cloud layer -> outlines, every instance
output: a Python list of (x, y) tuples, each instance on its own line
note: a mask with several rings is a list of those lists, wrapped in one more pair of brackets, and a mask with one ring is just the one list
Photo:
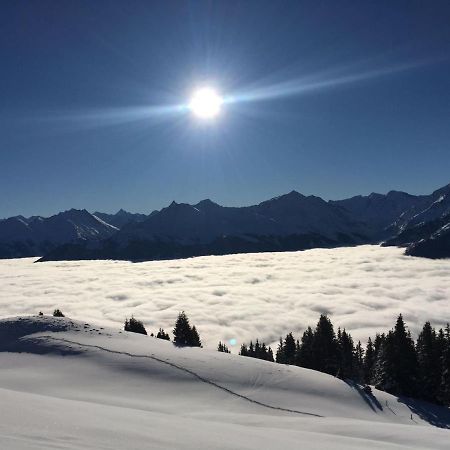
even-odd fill
[(148, 331), (156, 331), (160, 326), (170, 331), (179, 311), (184, 309), (199, 331), (206, 347), (215, 347), (219, 340), (241, 344), (257, 337), (272, 344), (291, 330), (299, 337), (307, 325), (315, 325), (321, 312), (329, 314), (336, 326), (346, 327), (356, 339), (366, 340), (368, 336), (391, 328), (398, 313), (403, 313), (407, 323), (414, 335), (428, 319), (438, 328), (450, 320), (450, 260), (429, 260), (403, 256), (402, 249), (373, 246), (362, 246), (354, 248), (318, 249), (300, 252), (248, 254), (203, 257), (181, 260), (148, 262), (135, 264), (121, 261), (94, 261), (33, 263), (34, 259), (0, 260), (0, 318), (23, 314), (50, 313), (56, 306), (72, 318), (120, 328), (125, 318), (132, 315), (144, 321)]

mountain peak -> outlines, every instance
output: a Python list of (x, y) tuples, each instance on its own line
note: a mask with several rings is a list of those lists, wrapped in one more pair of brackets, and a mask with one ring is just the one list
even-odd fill
[(194, 206), (200, 209), (202, 209), (214, 207), (219, 207), (221, 206), (209, 199), (203, 199)]

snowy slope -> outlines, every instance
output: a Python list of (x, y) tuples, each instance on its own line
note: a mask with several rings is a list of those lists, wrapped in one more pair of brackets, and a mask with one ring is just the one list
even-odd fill
[(374, 390), (374, 397), (366, 396), (356, 388), (330, 376), (298, 367), (287, 366), (200, 349), (176, 349), (170, 343), (149, 337), (95, 327), (84, 323), (46, 317), (30, 317), (0, 320), (0, 447), (11, 450), (62, 448), (79, 449), (131, 449), (146, 448), (169, 449), (292, 449), (302, 447), (314, 449), (448, 449), (449, 431), (431, 426), (428, 419), (445, 426), (449, 423), (448, 410), (417, 402), (408, 406), (391, 395)]

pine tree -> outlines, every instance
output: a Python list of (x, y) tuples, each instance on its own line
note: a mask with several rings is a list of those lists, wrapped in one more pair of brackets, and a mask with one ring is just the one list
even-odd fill
[(239, 355), (244, 356), (249, 356), (249, 353), (247, 348), (245, 344), (242, 344), (241, 347), (239, 354)]
[(366, 384), (370, 384), (372, 381), (372, 375), (375, 363), (376, 355), (374, 346), (370, 337), (369, 336), (368, 342), (366, 348), (363, 364), (363, 379)]
[(363, 368), (364, 364), (364, 351), (362, 345), (360, 341), (358, 341), (358, 343), (355, 348), (354, 357), (354, 369), (353, 378), (358, 382), (364, 382), (364, 372)]
[(167, 340), (170, 341), (170, 337), (169, 334), (164, 331), (164, 329), (160, 328), (156, 336), (159, 339)]
[(439, 388), (437, 397), (439, 402), (444, 405), (450, 406), (450, 327), (447, 323), (445, 334), (442, 331), (443, 339), (443, 344), (441, 360), (441, 376)]
[(193, 347), (202, 347), (200, 337), (197, 330), (195, 326), (193, 326), (191, 330), (191, 333), (189, 345)]
[(284, 363), (292, 365), (295, 364), (296, 360), (296, 343), (292, 333), (288, 333), (285, 338), (283, 347), (284, 357)]
[(302, 339), (301, 337), (301, 342), (297, 350), (296, 360), (298, 365), (305, 368), (310, 368), (310, 369), (314, 368), (314, 356), (313, 352), (314, 352), (313, 346), (314, 338), (314, 333), (311, 327), (308, 327), (303, 334)]
[(313, 348), (313, 356), (314, 360), (313, 364), (313, 368), (322, 372), (327, 373), (335, 376), (337, 372), (337, 343), (336, 338), (331, 321), (326, 315), (321, 315), (318, 322), (314, 333)]
[(261, 347), (258, 338), (257, 338), (255, 343), (254, 350), (254, 355), (252, 355), (256, 358), (260, 358), (261, 356)]
[(400, 314), (397, 320), (394, 330), (389, 332), (383, 342), (379, 353), (377, 357), (374, 379), (376, 387), (386, 391), (395, 395), (401, 395), (414, 396), (417, 391), (417, 378), (416, 374), (417, 368), (417, 359), (414, 344), (409, 333), (406, 330), (402, 315)]
[(338, 369), (337, 376), (342, 379), (353, 378), (354, 374), (354, 365), (355, 351), (352, 338), (346, 331), (345, 329), (341, 332), (340, 328), (338, 331), (338, 338), (337, 342), (338, 346)]
[(178, 316), (173, 332), (174, 336), (174, 340), (173, 341), (176, 346), (182, 347), (186, 346), (190, 346), (191, 341), (192, 337), (192, 332), (189, 320), (184, 311), (182, 311)]
[(274, 357), (273, 352), (270, 346), (269, 346), (267, 350), (267, 361), (274, 362)]
[(416, 346), (417, 358), (420, 382), (420, 396), (429, 401), (434, 401), (436, 400), (441, 379), (441, 355), (437, 345), (437, 339), (435, 330), (431, 326), (430, 322), (426, 322), (424, 325), (422, 330), (418, 337)]
[(276, 361), (277, 363), (284, 364), (285, 363), (284, 346), (282, 338), (280, 336), (280, 339), (277, 350), (276, 355)]
[(216, 349), (220, 352), (229, 353), (231, 353), (226, 344), (225, 344), (220, 341), (218, 345), (218, 349)]
[(378, 346), (375, 346), (376, 350), (376, 358), (371, 379), (376, 388), (382, 390), (393, 393), (397, 393), (400, 389), (394, 375), (393, 363), (394, 353), (394, 344), (393, 331), (390, 331), (387, 335), (383, 335), (383, 339), (378, 339)]
[(129, 318), (131, 319), (126, 319), (125, 322), (124, 326), (124, 330), (130, 332), (147, 335), (147, 332), (142, 322), (138, 320), (133, 317)]

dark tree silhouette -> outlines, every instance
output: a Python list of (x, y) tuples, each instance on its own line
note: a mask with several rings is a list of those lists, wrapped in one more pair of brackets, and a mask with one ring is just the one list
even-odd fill
[(310, 369), (314, 367), (314, 350), (313, 346), (314, 338), (314, 333), (311, 327), (308, 327), (303, 334), (299, 348), (297, 350), (297, 357), (296, 357), (298, 364), (302, 367), (306, 368), (310, 368)]
[(147, 332), (142, 322), (138, 320), (133, 317), (130, 318), (125, 320), (124, 329), (126, 331), (141, 334), (147, 335)]
[(183, 310), (178, 316), (173, 332), (174, 336), (174, 341), (173, 341), (176, 346), (183, 347), (187, 346), (196, 347), (200, 347), (202, 346), (199, 334), (195, 326), (191, 327), (189, 320), (187, 316)]
[(437, 397), (441, 379), (441, 360), (442, 354), (438, 346), (437, 338), (435, 330), (432, 328), (430, 322), (426, 322), (418, 337), (416, 347), (418, 367), (420, 382), (420, 391), (421, 397), (430, 401), (431, 401)]
[(333, 326), (329, 318), (325, 315), (321, 315), (317, 324), (313, 341), (313, 347), (314, 369), (333, 375), (336, 375), (338, 367), (337, 366), (337, 352), (338, 348)]
[(53, 316), (56, 317), (65, 317), (65, 316), (60, 309), (55, 309), (53, 313)]
[(193, 326), (191, 330), (190, 346), (195, 347), (202, 347), (200, 337), (195, 326)]
[(225, 344), (220, 341), (218, 345), (218, 349), (216, 349), (220, 352), (229, 353), (231, 353), (226, 344)]
[(164, 331), (164, 329), (160, 328), (156, 336), (156, 338), (164, 340), (170, 341), (170, 337), (169, 334)]

